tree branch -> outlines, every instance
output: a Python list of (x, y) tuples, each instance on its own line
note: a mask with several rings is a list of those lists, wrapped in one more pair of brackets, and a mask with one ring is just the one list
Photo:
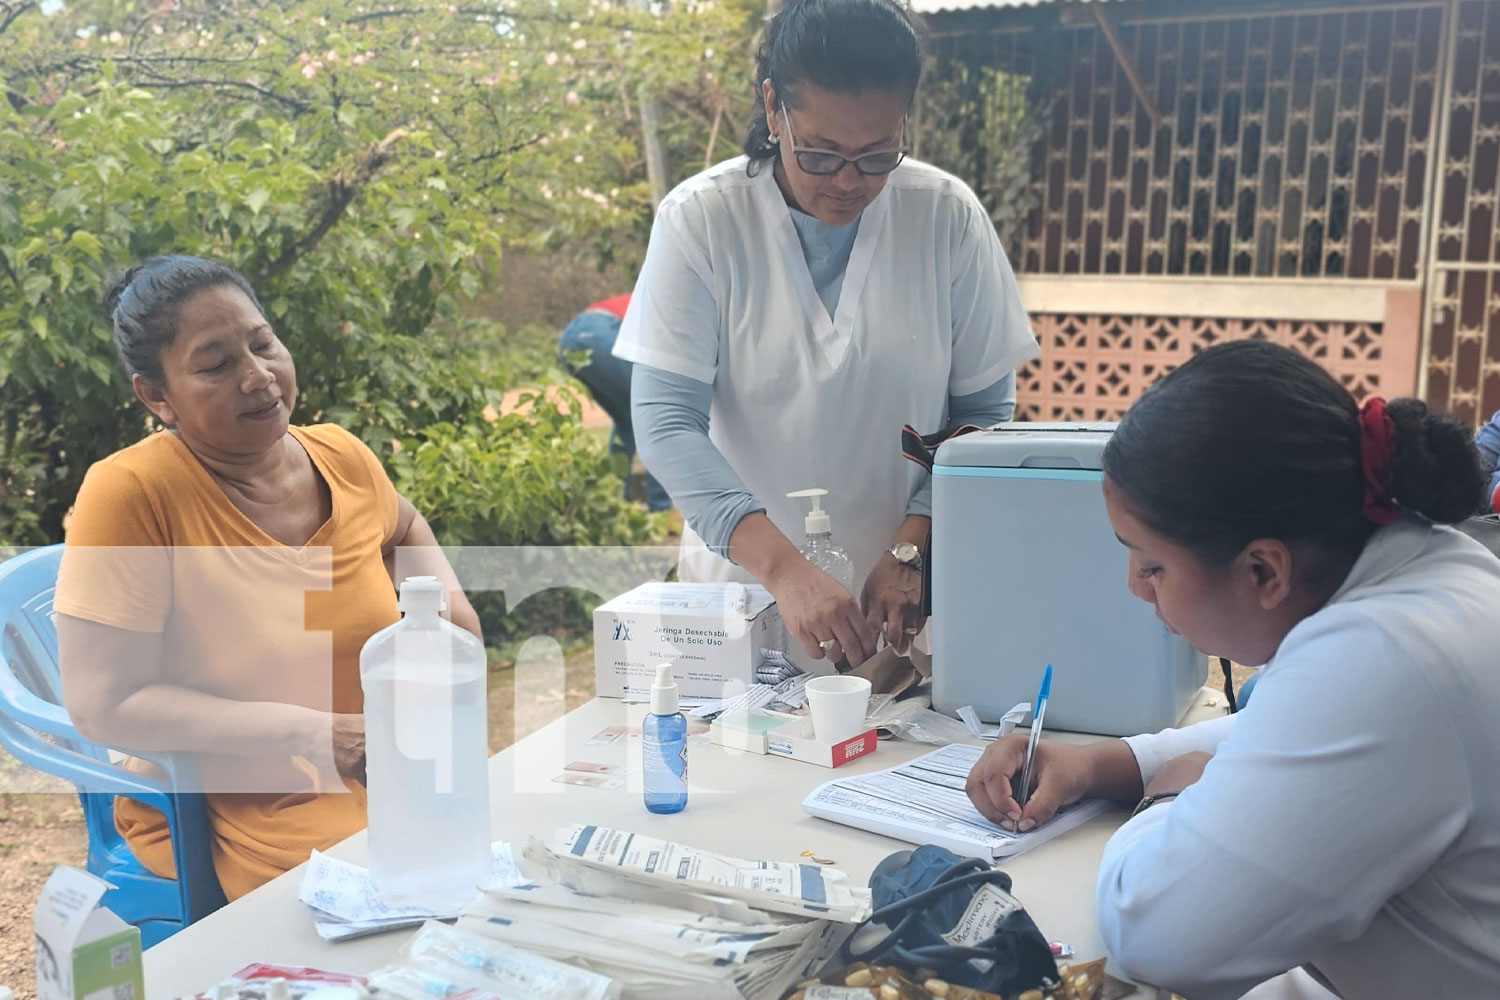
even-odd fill
[(287, 248), (272, 262), (253, 276), (252, 284), (258, 286), (275, 278), (287, 270), (301, 257), (313, 249), (341, 218), (350, 203), (392, 157), (394, 144), (408, 134), (404, 128), (397, 128), (369, 150), (355, 168), (351, 179), (345, 180), (341, 173), (337, 173), (327, 182), (327, 201), (311, 230)]
[(489, 161), (513, 154), (538, 143), (542, 141), (543, 137), (540, 133), (527, 139), (518, 141), (508, 146), (473, 155), (459, 162), (463, 165), (470, 165)]
[(0, 3), (0, 12), (4, 12), (0, 19), (0, 34), (3, 34), (20, 15), (30, 9), (38, 6), (34, 0), (27, 0), (13, 5), (9, 3)]
[(156, 55), (144, 55), (132, 54), (111, 56), (117, 64), (137, 64), (141, 65), (156, 64), (198, 64), (234, 66), (256, 61), (256, 57), (253, 51), (243, 56), (231, 57), (201, 57), (176, 54)]
[(183, 80), (157, 75), (154, 79), (133, 81), (135, 86), (151, 89), (178, 89), (188, 87), (226, 87), (247, 89), (265, 98), (276, 102), (298, 113), (305, 113), (312, 109), (310, 104), (275, 92), (248, 81), (203, 78), (199, 79)]
[[(345, 23), (356, 24), (374, 20), (432, 14), (433, 10), (421, 8), (391, 8), (389, 9), (375, 10), (349, 16)], [(487, 19), (497, 19), (504, 16), (503, 12), (492, 6), (482, 8), (459, 8), (453, 12), (455, 16), (473, 17)]]

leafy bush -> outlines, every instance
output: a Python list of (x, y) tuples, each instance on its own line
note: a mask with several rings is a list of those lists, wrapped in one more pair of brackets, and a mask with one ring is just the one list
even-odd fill
[(403, 439), (389, 461), (397, 488), (427, 515), (441, 542), (451, 545), (630, 545), (647, 539), (661, 524), (642, 507), (621, 502), (623, 458), (609, 454), (603, 438), (590, 432), (580, 422), (581, 399), (571, 387), (557, 386), (550, 391), (525, 392), (517, 409), (493, 419), (462, 424), (438, 423), (424, 427), (421, 435)]
[[(523, 394), (517, 408), (492, 420), (428, 425), (419, 437), (404, 438), (390, 460), (397, 488), (427, 516), (442, 544), (454, 546), (631, 545), (662, 536), (667, 517), (622, 500), (623, 457), (609, 454), (604, 438), (584, 428), (580, 420), (581, 398), (567, 385), (555, 385)], [(510, 647), (538, 634), (550, 634), (567, 644), (588, 634), (594, 595), (573, 589), (549, 589), (512, 604), (503, 593), (470, 593), (488, 641), (502, 659), (509, 658)]]
[[(246, 272), (299, 366), (299, 422), (338, 421), (385, 455), (392, 440), (423, 442), (431, 424), (447, 445), (479, 444), (467, 429), (505, 386), (476, 353), (450, 349), (463, 335), (463, 309), (503, 250), (635, 230), (647, 213), (628, 103), (619, 100), (643, 79), (663, 90), (693, 90), (706, 71), (709, 40), (740, 29), (742, 15), (694, 5), (656, 14), (599, 0), (524, 0), (492, 7), (422, 4), (375, 10), (351, 0), (265, 0), (254, 5), (200, 0), (163, 4), (114, 0), (74, 0), (49, 17), (35, 4), (0, 4), (0, 477), (0, 540), (35, 543), (61, 539), (63, 516), (89, 464), (140, 437), (148, 426), (119, 369), (97, 302), (111, 273), (154, 253), (183, 252), (222, 258)], [(603, 533), (618, 537), (624, 514), (588, 502), (579, 510), (605, 518)], [(550, 432), (545, 423), (513, 431), (504, 443)], [(521, 504), (535, 477), (505, 490)], [(454, 494), (456, 524), (469, 506)], [(537, 475), (524, 461), (514, 472)]]

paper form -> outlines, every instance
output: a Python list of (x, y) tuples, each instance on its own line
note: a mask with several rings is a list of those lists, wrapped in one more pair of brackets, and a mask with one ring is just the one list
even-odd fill
[(891, 769), (829, 781), (812, 792), (803, 802), (804, 810), (815, 816), (917, 844), (934, 843), (960, 855), (991, 860), (1021, 853), (1078, 825), (1109, 807), (1105, 800), (1086, 800), (1061, 809), (1050, 821), (1027, 833), (1015, 833), (992, 823), (976, 810), (965, 792), (967, 777), (983, 751), (982, 747), (953, 743)]
[[(299, 884), (298, 899), (312, 910), (319, 935), (326, 940), (341, 940), (395, 928), (417, 925), (430, 918), (454, 917), (457, 913), (436, 913), (421, 907), (398, 907), (388, 905), (381, 900), (366, 868), (332, 858), (314, 849)], [(528, 884), (515, 865), (509, 843), (496, 841), (492, 846), (493, 874), (491, 885), (514, 886)]]

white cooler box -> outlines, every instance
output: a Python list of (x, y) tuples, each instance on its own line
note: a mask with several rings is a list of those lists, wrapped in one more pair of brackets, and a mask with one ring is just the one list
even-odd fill
[(1115, 538), (1102, 501), (1101, 456), (1114, 424), (1010, 424), (948, 440), (937, 450), (933, 472), (932, 598), (933, 703), (948, 714), (971, 704), (983, 721), (996, 722), (1014, 704), (1033, 700), (1046, 663), (1055, 667), (1045, 727), (1114, 736), (1151, 732), (1174, 726), (1206, 679), (1206, 660), (1187, 641), (1168, 632), (1150, 607), (1127, 590), (1128, 552)]

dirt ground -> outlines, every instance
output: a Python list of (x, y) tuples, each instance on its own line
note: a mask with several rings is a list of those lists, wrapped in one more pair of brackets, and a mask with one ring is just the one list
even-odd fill
[[(34, 903), (48, 874), (58, 862), (82, 866), (86, 861), (87, 841), (80, 805), (67, 786), (25, 769), (0, 751), (0, 808), (0, 984), (11, 986), (18, 1000), (35, 1000), (31, 919)], [(516, 666), (492, 671), (489, 686), (489, 714), (492, 751), (498, 751), (590, 699), (595, 692), (591, 648), (566, 652), (552, 639), (540, 638), (529, 641), (519, 652)], [(1237, 666), (1234, 672), (1237, 689), (1253, 671)], [(1219, 676), (1216, 668), (1208, 682), (1217, 689)]]
[[(86, 862), (87, 842), (79, 800), (69, 790), (0, 792), (0, 984), (9, 985), (21, 1000), (34, 998), (31, 919), (33, 907), (47, 876), (58, 862), (81, 866)], [(43, 785), (22, 773), (20, 766), (0, 749), (0, 786), (9, 789)]]

